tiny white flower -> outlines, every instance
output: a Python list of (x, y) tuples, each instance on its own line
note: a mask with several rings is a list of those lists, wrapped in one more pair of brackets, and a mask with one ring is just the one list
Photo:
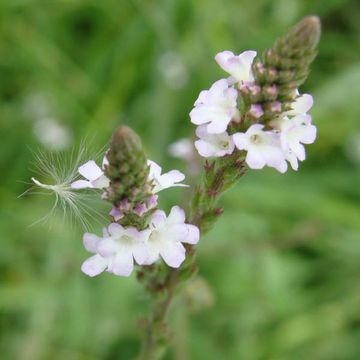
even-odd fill
[(254, 79), (251, 67), (254, 59), (257, 53), (254, 51), (248, 50), (250, 51), (245, 51), (238, 55), (234, 55), (234, 53), (230, 51), (225, 51), (218, 53), (215, 57), (216, 62), (218, 63), (220, 67), (231, 75), (230, 79), (228, 79), (229, 83), (233, 84), (237, 82), (241, 84), (242, 83), (246, 83), (254, 81)]
[(195, 142), (195, 146), (199, 154), (204, 157), (221, 157), (230, 154), (234, 151), (235, 146), (232, 137), (226, 132), (219, 134), (212, 134), (208, 133), (205, 125), (200, 125), (196, 130), (196, 135), (200, 138)]
[[(91, 188), (95, 188), (102, 189), (108, 187), (110, 183), (109, 179), (105, 175), (101, 168), (92, 160), (90, 160), (78, 168), (78, 172), (87, 180), (78, 180), (72, 183), (71, 187), (75, 189)], [(104, 157), (103, 166), (108, 163), (106, 157)]]
[(102, 239), (94, 234), (85, 233), (83, 238), (84, 246), (88, 251), (95, 254), (84, 262), (81, 268), (84, 273), (92, 277), (100, 274), (105, 270), (119, 276), (129, 276), (133, 270), (134, 264), (134, 259), (140, 265), (144, 264), (148, 257), (148, 253), (146, 245), (150, 234), (150, 230), (139, 231), (133, 227), (125, 228), (116, 223), (111, 223), (106, 231), (105, 229)]
[(309, 94), (304, 94), (302, 95), (297, 97), (295, 101), (290, 105), (292, 109), (286, 112), (285, 114), (291, 116), (295, 116), (303, 114), (305, 114), (310, 110), (313, 105), (313, 97)]
[(315, 126), (311, 124), (311, 115), (301, 114), (303, 115), (298, 115), (292, 118), (285, 117), (278, 121), (278, 127), (280, 131), (280, 140), (282, 148), (285, 152), (289, 152), (289, 151), (297, 157), (301, 161), (305, 160), (306, 155), (305, 148), (302, 144), (310, 144), (314, 142), (316, 138), (317, 130)]
[(185, 178), (184, 174), (177, 170), (172, 170), (166, 173), (161, 174), (162, 168), (157, 164), (154, 161), (148, 160), (148, 165), (150, 166), (150, 170), (148, 179), (154, 183), (153, 193), (156, 193), (164, 189), (172, 187), (187, 187), (187, 185), (181, 183)]
[(236, 147), (240, 150), (246, 150), (247, 154), (245, 160), (248, 166), (253, 169), (261, 169), (265, 166), (273, 167), (281, 172), (285, 172), (287, 167), (284, 154), (280, 144), (280, 137), (278, 133), (267, 131), (263, 131), (264, 125), (258, 124), (250, 126), (246, 133), (237, 133), (232, 136)]
[(164, 211), (158, 210), (151, 216), (150, 225), (151, 233), (147, 245), (149, 256), (145, 264), (151, 264), (158, 260), (160, 256), (167, 265), (174, 268), (178, 268), (185, 259), (185, 253), (186, 251), (182, 243), (195, 244), (199, 241), (199, 230), (195, 225), (187, 224), (185, 222), (185, 213), (180, 207), (174, 206), (171, 210), (169, 215), (167, 218)]
[(195, 107), (190, 113), (191, 122), (197, 125), (206, 124), (208, 133), (221, 133), (225, 132), (230, 121), (238, 119), (240, 116), (239, 110), (237, 108), (237, 100), (238, 92), (234, 88), (230, 87), (225, 79), (221, 79), (213, 84), (210, 89), (201, 91), (198, 98), (195, 103)]

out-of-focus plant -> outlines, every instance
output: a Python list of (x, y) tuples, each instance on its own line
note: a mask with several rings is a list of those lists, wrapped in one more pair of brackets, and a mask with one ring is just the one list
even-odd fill
[(190, 207), (185, 211), (178, 206), (173, 206), (168, 216), (157, 204), (160, 191), (176, 186), (187, 187), (184, 183), (185, 177), (178, 169), (163, 173), (160, 166), (147, 158), (139, 136), (130, 128), (122, 126), (114, 132), (100, 168), (92, 159), (77, 169), (83, 179), (74, 179), (74, 172), (65, 183), (46, 185), (33, 178), (35, 185), (54, 192), (76, 207), (76, 198), (71, 195), (85, 189), (102, 189), (102, 199), (111, 203), (111, 223), (104, 228), (102, 236), (86, 232), (83, 238), (85, 249), (94, 254), (82, 264), (82, 271), (92, 277), (107, 271), (119, 276), (129, 276), (137, 265), (137, 277), (151, 296), (153, 304), (151, 313), (144, 323), (145, 331), (141, 359), (161, 359), (169, 342), (169, 332), (166, 325), (166, 315), (174, 297), (184, 282), (190, 279), (197, 270), (195, 247), (201, 236), (211, 229), (224, 210), (218, 206), (218, 200), (223, 193), (237, 183), (247, 170), (261, 169), (266, 166), (274, 168), (282, 173), (287, 171), (289, 163), (294, 170), (298, 170), (298, 162), (305, 160), (305, 144), (314, 143), (316, 136), (316, 129), (308, 112), (314, 103), (310, 94), (300, 94), (298, 90), (308, 76), (310, 64), (316, 56), (316, 48), (320, 35), (320, 22), (316, 16), (306, 18), (295, 26), (260, 57), (252, 50), (235, 55), (230, 51), (224, 51), (217, 54), (214, 60), (231, 76), (215, 82), (209, 89), (201, 92), (190, 114), (191, 122), (197, 125), (195, 146), (200, 156), (207, 158), (204, 165), (200, 183), (194, 188)]

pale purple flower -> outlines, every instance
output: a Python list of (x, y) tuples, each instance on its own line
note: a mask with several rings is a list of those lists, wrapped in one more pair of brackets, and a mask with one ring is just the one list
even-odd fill
[(166, 173), (161, 174), (162, 168), (157, 164), (154, 161), (148, 160), (148, 165), (150, 166), (150, 170), (148, 179), (154, 183), (153, 193), (155, 194), (160, 191), (167, 188), (174, 187), (187, 187), (187, 185), (181, 183), (185, 178), (184, 174), (177, 170), (172, 170)]
[(250, 107), (249, 111), (249, 115), (256, 119), (260, 118), (264, 113), (262, 106), (259, 104), (252, 104)]
[(105, 230), (102, 238), (90, 233), (85, 233), (83, 239), (85, 249), (95, 254), (84, 262), (81, 269), (86, 274), (92, 277), (100, 274), (105, 270), (119, 276), (129, 276), (133, 270), (134, 264), (134, 259), (140, 265), (144, 264), (149, 256), (146, 245), (150, 233), (150, 229), (139, 231), (133, 227), (125, 228), (116, 223), (111, 223), (106, 231)]
[[(71, 187), (75, 189), (94, 188), (102, 189), (108, 187), (110, 183), (109, 179), (105, 175), (101, 168), (92, 160), (90, 160), (78, 168), (78, 172), (87, 180), (78, 180), (72, 183), (71, 182)], [(106, 163), (107, 160), (103, 162)]]
[(234, 55), (234, 53), (230, 51), (225, 51), (218, 53), (215, 57), (216, 62), (220, 65), (220, 67), (231, 75), (229, 82), (230, 84), (237, 83), (244, 84), (255, 81), (254, 79), (251, 67), (254, 59), (256, 56), (256, 51), (248, 50), (250, 51), (245, 51), (238, 55)]
[[(298, 115), (292, 118), (284, 117), (277, 122), (277, 126), (280, 132), (280, 140), (282, 148), (285, 152), (289, 152), (297, 157), (297, 159), (301, 161), (305, 160), (306, 155), (305, 150), (304, 144), (310, 144), (314, 142), (316, 138), (317, 133), (317, 129), (311, 122), (311, 115), (301, 114), (303, 115)], [(291, 166), (296, 170), (298, 166)]]
[(295, 101), (290, 105), (292, 109), (286, 112), (285, 114), (291, 116), (295, 116), (303, 114), (305, 114), (310, 110), (313, 105), (313, 97), (309, 94), (304, 94), (302, 95), (297, 97)]
[(264, 125), (257, 124), (250, 126), (246, 133), (237, 133), (232, 136), (236, 147), (240, 150), (246, 150), (247, 154), (245, 160), (248, 166), (253, 169), (261, 169), (265, 166), (273, 167), (281, 172), (285, 172), (287, 167), (286, 165), (285, 158), (280, 142), (280, 136), (278, 133), (269, 131), (263, 131)]
[(147, 245), (149, 256), (145, 263), (151, 264), (158, 260), (161, 257), (167, 265), (174, 268), (178, 268), (185, 259), (185, 253), (186, 251), (182, 243), (195, 244), (199, 241), (199, 230), (195, 225), (187, 224), (185, 222), (185, 213), (180, 207), (174, 206), (171, 210), (169, 215), (167, 218), (164, 211), (158, 210), (151, 216), (150, 225), (151, 233)]
[(205, 125), (202, 125), (196, 128), (196, 135), (200, 138), (195, 142), (195, 146), (199, 154), (204, 157), (220, 157), (224, 156), (233, 152), (235, 147), (232, 137), (225, 132), (220, 134), (212, 134), (208, 133)]
[(274, 101), (270, 103), (269, 104), (269, 110), (272, 112), (276, 112), (280, 113), (282, 109), (282, 103), (278, 101)]
[(114, 206), (113, 206), (109, 214), (110, 215), (114, 218), (115, 221), (117, 221), (121, 219), (124, 215), (122, 211), (120, 211), (120, 209)]
[(131, 209), (131, 205), (128, 199), (126, 197), (125, 199), (121, 200), (119, 204), (119, 210), (125, 212), (129, 211)]
[(146, 206), (146, 204), (142, 203), (140, 203), (136, 205), (134, 209), (134, 213), (141, 217), (145, 214), (148, 210)]
[(227, 127), (231, 120), (239, 118), (240, 114), (237, 108), (237, 101), (238, 91), (231, 87), (230, 88), (225, 78), (214, 83), (209, 90), (205, 90), (201, 91), (198, 98), (195, 103), (195, 107), (190, 113), (191, 122), (197, 125), (206, 124), (208, 133), (222, 133), (226, 131)]
[(146, 202), (147, 209), (150, 210), (156, 207), (158, 203), (158, 195), (153, 195), (149, 196), (149, 197)]

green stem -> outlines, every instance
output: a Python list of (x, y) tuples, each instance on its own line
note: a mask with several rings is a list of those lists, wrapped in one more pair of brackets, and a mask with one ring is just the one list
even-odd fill
[[(239, 180), (246, 170), (240, 152), (236, 151), (231, 155), (217, 160), (210, 164), (206, 162), (204, 174), (204, 185), (195, 190), (192, 201), (192, 211), (189, 222), (199, 227), (202, 236), (210, 229), (222, 212), (216, 205), (221, 195)], [(189, 244), (187, 247), (187, 259), (180, 269), (175, 269), (166, 268), (167, 273), (164, 281), (160, 287), (159, 283), (147, 285), (152, 289), (162, 289), (159, 291), (153, 291), (154, 300), (154, 304), (151, 317), (146, 324), (146, 332), (141, 355), (138, 360), (156, 360), (161, 359), (166, 349), (167, 342), (169, 335), (165, 322), (168, 311), (179, 285), (189, 278), (195, 271), (195, 248)], [(156, 281), (161, 277), (154, 273), (149, 278), (150, 283)], [(165, 297), (161, 296), (165, 293)]]
[[(281, 112), (288, 110), (292, 102), (297, 96), (296, 90), (305, 80), (309, 71), (309, 66), (316, 54), (316, 48), (320, 35), (320, 20), (313, 15), (304, 19), (290, 30), (286, 35), (278, 40), (273, 47), (265, 52), (263, 60), (257, 60), (253, 65), (256, 89), (245, 87), (241, 91), (245, 107), (242, 126), (248, 127), (252, 121), (248, 113), (251, 104), (261, 104), (265, 113), (258, 121), (265, 124), (278, 117)], [(154, 298), (154, 305), (152, 315), (147, 324), (143, 350), (140, 360), (159, 360), (165, 352), (168, 338), (168, 333), (165, 322), (168, 311), (179, 285), (191, 276), (196, 268), (195, 261), (195, 249), (191, 246), (187, 246), (187, 259), (179, 269), (171, 269), (158, 266), (155, 270), (143, 268), (141, 272), (147, 282), (147, 286)], [(195, 191), (192, 199), (190, 216), (188, 222), (198, 226), (202, 235), (208, 232), (222, 213), (222, 209), (217, 207), (218, 200), (224, 192), (235, 184), (244, 174), (246, 170), (243, 159), (243, 154), (236, 150), (232, 154), (211, 162), (206, 162), (203, 183)]]

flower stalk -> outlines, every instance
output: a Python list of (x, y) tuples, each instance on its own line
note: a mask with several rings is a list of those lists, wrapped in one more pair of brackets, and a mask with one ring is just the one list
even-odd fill
[[(266, 124), (279, 118), (280, 115), (292, 109), (293, 102), (298, 96), (297, 89), (307, 78), (310, 64), (316, 56), (316, 48), (320, 35), (320, 23), (318, 17), (312, 16), (303, 20), (291, 29), (285, 36), (278, 39), (273, 47), (265, 52), (262, 60), (255, 60), (252, 66), (254, 81), (246, 86), (240, 86), (241, 102), (240, 110), (242, 122), (234, 115), (228, 130), (231, 135), (239, 130), (245, 130), (255, 122)], [(194, 191), (189, 216), (189, 222), (197, 226), (200, 230), (202, 235), (209, 231), (222, 213), (222, 208), (218, 207), (218, 202), (222, 194), (236, 184), (248, 169), (245, 160), (244, 152), (236, 149), (232, 152), (214, 152), (214, 145), (211, 149), (198, 148), (199, 153), (204, 156), (221, 156), (214, 160), (206, 160), (201, 183)], [(146, 323), (145, 336), (140, 360), (156, 360), (162, 358), (169, 338), (169, 333), (165, 321), (168, 310), (179, 286), (196, 272), (195, 251), (194, 247), (188, 245), (188, 258), (180, 269), (165, 269), (166, 276), (163, 268), (157, 267), (148, 281), (156, 283), (156, 279), (163, 279), (155, 286), (148, 286), (152, 291), (154, 304), (152, 314)], [(193, 114), (194, 123), (198, 124), (197, 114)]]
[(106, 271), (118, 276), (130, 276), (137, 264), (137, 277), (151, 296), (152, 312), (144, 324), (144, 339), (140, 360), (159, 360), (164, 355), (171, 335), (166, 323), (167, 314), (175, 296), (183, 284), (197, 272), (195, 245), (199, 240), (200, 234), (205, 235), (213, 226), (224, 210), (218, 205), (222, 194), (236, 184), (248, 169), (258, 170), (267, 166), (283, 173), (288, 170), (288, 164), (297, 171), (299, 161), (305, 160), (305, 145), (315, 142), (317, 129), (308, 113), (314, 102), (310, 94), (300, 95), (298, 88), (308, 76), (310, 63), (314, 60), (320, 35), (320, 21), (316, 16), (309, 16), (293, 27), (287, 34), (276, 41), (273, 47), (265, 51), (262, 59), (256, 58), (256, 51), (250, 50), (235, 56), (231, 51), (224, 51), (215, 55), (215, 60), (231, 76), (217, 81), (207, 90), (201, 91), (190, 114), (191, 122), (197, 125), (195, 147), (201, 157), (206, 157), (200, 184), (194, 189), (187, 214), (178, 206), (173, 206), (168, 215), (158, 207), (158, 192), (177, 186), (188, 186), (182, 183), (185, 177), (180, 171), (174, 170), (164, 173), (159, 165), (147, 158), (139, 136), (128, 127), (121, 126), (114, 133), (100, 168), (93, 159), (77, 168), (82, 178), (74, 181), (74, 174), (66, 181), (52, 185), (43, 184), (33, 178), (36, 186), (55, 192), (56, 196), (66, 198), (72, 205), (75, 192), (83, 188), (102, 189), (102, 198), (112, 204), (110, 224), (104, 228), (102, 236), (85, 232), (83, 239), (85, 249), (93, 254), (82, 264), (82, 271), (89, 276), (96, 276)]

